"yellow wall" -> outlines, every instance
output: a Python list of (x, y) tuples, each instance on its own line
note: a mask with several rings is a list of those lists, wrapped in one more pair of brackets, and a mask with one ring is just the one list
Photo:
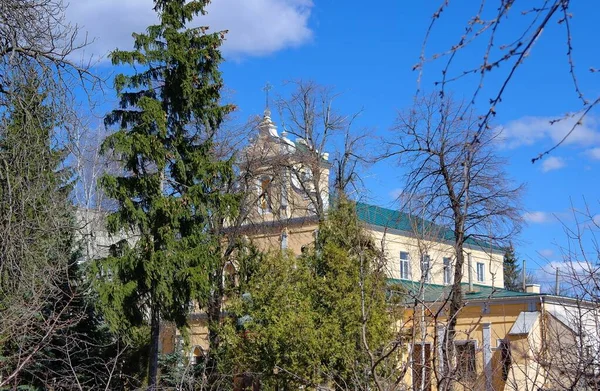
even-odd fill
[(259, 230), (250, 231), (246, 234), (255, 246), (262, 251), (275, 251), (282, 248), (282, 234), (286, 229), (288, 236), (287, 243), (287, 248), (293, 253), (297, 255), (301, 254), (302, 247), (313, 243), (318, 225), (315, 221), (309, 221), (304, 224), (290, 227), (280, 226), (275, 227), (269, 226), (265, 226)]
[[(489, 313), (484, 315), (482, 303), (472, 303), (461, 310), (457, 320), (455, 341), (476, 341), (476, 354), (477, 378), (470, 388), (477, 390), (485, 390), (485, 379), (483, 345), (483, 325), (490, 322), (491, 346), (491, 376), (493, 390), (513, 390), (524, 389), (513, 386), (517, 384), (522, 387), (527, 377), (537, 372), (538, 385), (542, 385), (544, 378), (542, 373), (531, 359), (535, 350), (541, 346), (540, 337), (540, 327), (535, 328), (532, 334), (528, 336), (509, 336), (508, 334), (520, 313), (530, 309), (526, 303), (519, 303), (501, 302), (495, 299), (496, 303), (489, 303)], [(422, 338), (418, 331), (415, 340), (407, 343), (422, 342), (431, 343), (433, 355), (437, 355), (437, 347), (434, 346), (436, 333), (436, 326), (446, 324), (446, 316), (441, 312), (437, 322), (431, 315), (425, 317), (426, 331), (425, 338)], [(508, 385), (502, 380), (502, 373), (501, 352), (499, 348), (499, 339), (506, 339), (511, 341), (511, 347), (513, 354), (513, 370), (509, 375)], [(405, 311), (404, 327), (409, 329), (414, 325), (419, 331), (421, 324), (421, 307), (410, 308)], [(403, 382), (408, 386), (412, 386), (412, 371), (408, 370)], [(426, 314), (435, 313), (439, 306), (431, 305)], [(432, 389), (435, 389), (435, 376), (432, 374)], [(437, 362), (431, 364), (437, 366)]]
[[(373, 237), (378, 244), (384, 241), (388, 264), (388, 272), (391, 278), (400, 279), (400, 252), (406, 252), (410, 254), (412, 280), (420, 281), (421, 275), (421, 269), (420, 264), (421, 254), (425, 253), (429, 255), (431, 260), (431, 278), (430, 283), (443, 284), (443, 257), (450, 257), (454, 263), (454, 249), (450, 244), (416, 238), (400, 231), (390, 230), (385, 230), (381, 227), (370, 227), (366, 228), (371, 232)], [(503, 268), (503, 255), (498, 252), (472, 248), (464, 250), (471, 253), (472, 274), (473, 282), (477, 284), (499, 287), (504, 287)], [(476, 263), (484, 263), (484, 281), (477, 281)], [(467, 260), (466, 255), (463, 270), (463, 282), (467, 282), (468, 275)]]

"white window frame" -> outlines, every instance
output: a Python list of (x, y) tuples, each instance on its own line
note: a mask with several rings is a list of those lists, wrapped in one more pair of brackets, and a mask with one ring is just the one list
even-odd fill
[[(400, 261), (400, 279), (407, 279), (407, 280), (411, 278), (410, 263), (410, 256), (408, 252), (404, 251), (400, 251), (399, 259)], [(405, 255), (405, 258), (403, 258), (403, 255)]]
[(452, 261), (450, 257), (444, 257), (443, 260), (443, 283), (446, 284), (451, 284), (452, 282)]
[(424, 278), (424, 282), (431, 282), (431, 257), (427, 254), (426, 253), (421, 255), (421, 264), (420, 262), (422, 275)]
[(476, 263), (476, 267), (477, 281), (480, 282), (485, 282), (485, 264), (482, 262), (478, 262)]

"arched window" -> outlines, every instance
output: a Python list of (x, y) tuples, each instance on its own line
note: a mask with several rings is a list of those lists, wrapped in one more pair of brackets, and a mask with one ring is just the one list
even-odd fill
[(271, 187), (271, 182), (272, 182), (271, 178), (267, 176), (260, 177), (259, 188), (259, 213), (272, 213)]

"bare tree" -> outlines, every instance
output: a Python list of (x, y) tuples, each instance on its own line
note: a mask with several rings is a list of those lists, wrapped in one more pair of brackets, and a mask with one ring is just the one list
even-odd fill
[[(298, 183), (314, 207), (319, 218), (323, 219), (328, 204), (329, 184), (324, 177), (332, 168), (334, 173), (333, 188), (336, 194), (357, 194), (361, 187), (360, 170), (367, 160), (366, 154), (368, 139), (366, 132), (355, 132), (353, 127), (362, 110), (348, 115), (340, 114), (335, 108), (334, 102), (340, 95), (331, 88), (309, 81), (298, 80), (290, 83), (294, 89), (288, 98), (280, 98), (275, 102), (280, 114), (284, 132), (296, 138), (295, 161), (303, 167), (290, 167), (289, 171), (293, 181)], [(336, 147), (333, 163), (329, 163), (329, 154), (325, 150)], [(327, 165), (327, 172), (322, 168)]]
[[(82, 56), (80, 49), (88, 44), (87, 37), (82, 34), (78, 26), (70, 24), (65, 15), (66, 4), (61, 0), (3, 0), (0, 4), (0, 110), (4, 110), (12, 90), (15, 74), (27, 72), (34, 67), (43, 82), (47, 96), (47, 103), (52, 106), (56, 112), (66, 117), (74, 115), (75, 109), (79, 104), (76, 100), (97, 87), (102, 87), (102, 80), (90, 70), (92, 63), (81, 57), (78, 61), (76, 55)], [(89, 98), (88, 103), (93, 106), (93, 100)]]
[(112, 335), (100, 331), (100, 322), (88, 295), (87, 285), (78, 262), (73, 211), (70, 196), (70, 171), (64, 166), (66, 151), (52, 141), (56, 130), (61, 125), (53, 106), (45, 104), (44, 84), (34, 67), (29, 72), (13, 79), (10, 92), (10, 103), (0, 118), (0, 266), (0, 348), (3, 358), (0, 368), (0, 388), (11, 387), (16, 388), (41, 386), (59, 389), (97, 389), (110, 384), (122, 349), (112, 347)]
[[(588, 202), (583, 200), (582, 206), (577, 206), (572, 201), (572, 222), (562, 222), (565, 235), (565, 244), (560, 246), (558, 251), (562, 259), (560, 263), (555, 264), (559, 269), (559, 290), (568, 293), (573, 299), (557, 311), (555, 324), (548, 338), (550, 349), (539, 356), (540, 360), (549, 369), (549, 376), (558, 389), (597, 389), (600, 377), (600, 309), (600, 243), (597, 238), (600, 231), (600, 219)], [(551, 348), (564, 353), (556, 357), (551, 354)]]
[[(490, 133), (483, 133), (474, 140), (474, 134), (478, 132), (474, 119), (465, 114), (464, 106), (447, 98), (440, 98), (436, 95), (419, 98), (411, 109), (399, 115), (393, 138), (387, 141), (389, 150), (385, 157), (396, 157), (406, 170), (404, 192), (408, 198), (404, 208), (411, 207), (410, 214), (421, 217), (426, 224), (442, 227), (440, 239), (450, 240), (454, 248), (454, 278), (448, 299), (447, 328), (442, 346), (444, 367), (447, 372), (452, 366), (454, 351), (453, 345), (457, 317), (463, 306), (462, 287), (465, 258), (465, 244), (468, 240), (498, 246), (507, 244), (512, 235), (518, 231), (520, 224), (519, 202), (522, 187), (512, 185), (505, 173), (503, 161), (494, 154), (494, 136)], [(452, 385), (452, 378), (446, 373), (441, 376), (440, 386), (443, 390)]]
[[(431, 39), (436, 36), (435, 27), (452, 6), (449, 1), (444, 0), (434, 12), (425, 35), (419, 60), (413, 69), (419, 72), (419, 85), (425, 68), (428, 63), (435, 62), (441, 64), (441, 76), (435, 83), (440, 88), (440, 92), (443, 97), (453, 83), (470, 77), (474, 78), (472, 93), (467, 104), (463, 108), (463, 115), (467, 114), (482, 98), (487, 108), (473, 125), (472, 143), (484, 132), (491, 131), (491, 123), (514, 77), (534, 50), (536, 44), (545, 38), (542, 33), (552, 25), (558, 24), (565, 38), (553, 44), (563, 46), (566, 53), (564, 59), (572, 82), (574, 96), (581, 102), (581, 108), (575, 112), (551, 120), (549, 125), (574, 117), (573, 125), (568, 133), (552, 147), (533, 158), (532, 162), (539, 160), (561, 145), (583, 121), (585, 117), (600, 103), (600, 97), (592, 88), (585, 93), (583, 84), (578, 80), (582, 73), (575, 68), (572, 24), (574, 19), (572, 2), (568, 0), (508, 1), (484, 1), (474, 2), (467, 7), (467, 19), (463, 32), (446, 50), (429, 55), (426, 52)], [(491, 96), (481, 97), (485, 85), (493, 75), (499, 80), (498, 87), (491, 91)], [(469, 59), (466, 68), (456, 66), (462, 54), (468, 55)], [(597, 64), (585, 64), (588, 72), (594, 73), (598, 71)], [(587, 4), (590, 12), (594, 12), (596, 5)]]
[(58, 389), (109, 389), (117, 378), (124, 347), (115, 345), (111, 335), (101, 331), (101, 320), (95, 310), (79, 262), (75, 218), (70, 191), (72, 173), (67, 154), (72, 153), (69, 127), (79, 129), (77, 91), (95, 87), (100, 80), (90, 72), (89, 64), (76, 61), (77, 50), (87, 43), (78, 34), (78, 28), (69, 24), (64, 15), (66, 5), (60, 0), (7, 0), (0, 2), (0, 207), (2, 214), (0, 221), (0, 298), (1, 304), (0, 343), (3, 359), (0, 365), (0, 388), (40, 387)]
[(600, 375), (600, 290), (599, 286), (600, 269), (598, 265), (600, 250), (597, 238), (600, 231), (598, 216), (590, 205), (584, 200), (581, 206), (572, 205), (572, 215), (567, 219), (561, 221), (565, 235), (557, 247), (558, 259), (551, 263), (552, 277), (558, 276), (558, 283), (555, 290), (541, 300), (543, 318), (540, 324), (541, 333), (537, 336), (527, 339), (527, 344), (513, 344), (511, 353), (516, 362), (523, 357), (529, 358), (531, 364), (515, 363), (507, 374), (507, 385), (513, 389), (523, 389), (532, 390), (542, 388), (556, 390), (598, 390)]
[[(219, 254), (211, 281), (211, 298), (198, 311), (205, 312), (209, 326), (208, 335), (210, 348), (206, 353), (204, 374), (209, 379), (208, 388), (218, 384), (221, 378), (230, 374), (218, 373), (217, 363), (221, 342), (221, 328), (225, 316), (227, 292), (226, 285), (231, 273), (239, 266), (238, 259), (248, 245), (247, 237), (270, 235), (276, 240), (269, 245), (277, 246), (291, 219), (307, 217), (312, 224), (324, 219), (329, 204), (329, 171), (332, 165), (324, 147), (333, 140), (339, 140), (345, 149), (345, 153), (339, 153), (333, 163), (340, 174), (336, 187), (339, 192), (358, 184), (357, 168), (361, 163), (357, 153), (359, 142), (364, 136), (355, 136), (351, 131), (352, 123), (358, 114), (348, 118), (335, 114), (332, 107), (335, 96), (329, 90), (314, 83), (298, 82), (289, 99), (280, 98), (276, 103), (282, 118), (282, 131), (279, 135), (268, 108), (262, 118), (253, 119), (238, 128), (227, 124), (214, 134), (214, 154), (217, 159), (234, 159), (234, 176), (231, 181), (222, 184), (218, 191), (237, 195), (240, 209), (233, 215), (212, 215), (210, 225), (215, 234), (223, 238), (214, 254)], [(288, 135), (296, 136), (295, 142), (289, 139)]]

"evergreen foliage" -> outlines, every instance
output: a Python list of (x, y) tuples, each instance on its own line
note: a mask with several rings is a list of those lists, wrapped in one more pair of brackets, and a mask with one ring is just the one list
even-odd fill
[(503, 264), (504, 274), (504, 281), (505, 289), (516, 291), (522, 291), (522, 277), (521, 270), (518, 265), (518, 262), (513, 245), (506, 249), (504, 256)]
[(285, 251), (252, 258), (259, 264), (250, 278), (239, 286), (241, 295), (233, 301), (232, 310), (237, 316), (236, 331), (230, 330), (229, 338), (235, 341), (236, 348), (232, 355), (235, 361), (234, 367), (244, 372), (261, 374), (260, 383), (266, 389), (290, 389), (300, 386), (315, 387), (320, 384), (342, 384), (366, 388), (370, 381), (368, 357), (363, 338), (363, 324), (365, 339), (372, 351), (380, 350), (391, 338), (391, 316), (386, 303), (385, 275), (378, 265), (381, 255), (372, 240), (362, 229), (358, 221), (353, 203), (343, 200), (320, 225), (316, 245), (297, 258)]
[(224, 117), (232, 108), (220, 104), (221, 77), (218, 67), (222, 59), (219, 48), (224, 36), (220, 33), (207, 34), (204, 27), (186, 28), (193, 18), (203, 12), (208, 1), (156, 0), (154, 9), (159, 17), (159, 24), (150, 26), (145, 34), (134, 34), (134, 51), (115, 50), (110, 56), (114, 65), (132, 65), (134, 74), (120, 74), (115, 77), (115, 85), (120, 101), (119, 108), (112, 111), (105, 119), (106, 125), (116, 125), (119, 129), (105, 140), (102, 151), (114, 154), (122, 164), (123, 175), (105, 175), (101, 180), (101, 185), (108, 196), (118, 202), (118, 210), (108, 217), (109, 232), (122, 238), (111, 250), (111, 256), (97, 262), (94, 272), (99, 278), (97, 285), (105, 316), (112, 328), (128, 335), (130, 339), (149, 343), (148, 383), (152, 389), (157, 383), (159, 331), (161, 321), (171, 321), (181, 328), (185, 327), (192, 297), (206, 303), (210, 290), (208, 277), (216, 263), (219, 238), (211, 234), (209, 223), (211, 215), (236, 210), (236, 197), (219, 192), (221, 184), (230, 180), (233, 173), (231, 161), (218, 161), (212, 154), (212, 141)]
[(47, 333), (57, 332), (65, 326), (60, 319), (66, 304), (56, 299), (63, 295), (62, 286), (68, 279), (68, 269), (71, 258), (72, 230), (72, 211), (68, 201), (69, 187), (67, 171), (61, 169), (65, 153), (52, 145), (53, 129), (56, 124), (53, 112), (44, 105), (45, 92), (41, 89), (33, 71), (14, 75), (10, 102), (0, 121), (0, 320), (0, 381), (5, 380), (15, 373), (29, 371), (33, 362), (33, 355), (45, 341)]
[[(34, 72), (16, 79), (11, 103), (4, 115), (0, 128), (0, 163), (2, 167), (0, 174), (0, 237), (0, 255), (2, 259), (0, 274), (0, 287), (5, 295), (12, 293), (21, 294), (20, 285), (40, 273), (40, 267), (60, 267), (63, 271), (71, 254), (72, 228), (72, 210), (68, 197), (70, 190), (69, 180), (70, 172), (62, 168), (66, 153), (52, 145), (53, 128), (58, 125), (55, 121), (52, 111), (44, 105), (45, 92), (38, 90), (38, 83)], [(45, 284), (45, 279), (35, 280), (31, 282)], [(35, 286), (26, 286), (27, 289), (34, 290)]]
[(85, 285), (77, 259), (75, 233), (75, 218), (69, 196), (71, 189), (71, 171), (64, 168), (67, 153), (55, 143), (56, 130), (61, 126), (53, 109), (46, 103), (47, 93), (35, 69), (29, 68), (26, 72), (14, 74), (9, 106), (0, 121), (0, 317), (0, 384), (5, 384), (12, 389), (46, 389), (50, 384), (57, 389), (96, 389), (105, 385), (104, 364), (110, 355), (111, 336), (103, 326), (101, 320), (85, 293)]

